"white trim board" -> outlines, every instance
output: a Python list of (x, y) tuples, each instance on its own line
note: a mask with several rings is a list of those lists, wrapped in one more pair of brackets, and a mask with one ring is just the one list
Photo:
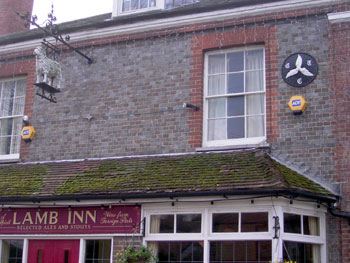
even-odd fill
[[(227, 19), (238, 18), (246, 16), (251, 16), (274, 12), (309, 8), (314, 7), (318, 7), (322, 5), (333, 4), (344, 2), (344, 0), (288, 0), (273, 3), (236, 8), (224, 10), (206, 12), (198, 14), (194, 14), (168, 18), (152, 20), (148, 21), (109, 27), (100, 29), (89, 30), (71, 34), (71, 42), (73, 42), (113, 36), (143, 32), (150, 30), (165, 29), (170, 27), (204, 23), (214, 21), (219, 21)], [(12, 44), (5, 45), (0, 47), (0, 54), (33, 49), (40, 44), (41, 39), (34, 40)]]
[(334, 23), (350, 22), (350, 11), (347, 11), (343, 12), (331, 13), (327, 14), (329, 22), (333, 24)]

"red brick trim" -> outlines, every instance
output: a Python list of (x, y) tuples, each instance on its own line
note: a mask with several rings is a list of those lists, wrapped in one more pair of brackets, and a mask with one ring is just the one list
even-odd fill
[(277, 106), (278, 102), (277, 97), (278, 80), (277, 71), (277, 56), (276, 30), (274, 26), (269, 27), (260, 27), (243, 30), (196, 35), (191, 40), (192, 48), (191, 63), (192, 69), (190, 70), (191, 76), (191, 99), (190, 103), (196, 105), (201, 105), (201, 111), (193, 111), (189, 119), (190, 139), (188, 142), (192, 148), (201, 147), (202, 144), (203, 102), (204, 54), (209, 50), (236, 47), (247, 45), (260, 44), (265, 44), (266, 73), (267, 121), (267, 133), (268, 141), (272, 142), (278, 135), (278, 127)]

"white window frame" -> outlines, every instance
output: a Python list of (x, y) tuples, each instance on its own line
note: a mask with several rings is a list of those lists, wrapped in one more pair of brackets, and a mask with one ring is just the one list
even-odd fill
[[(266, 131), (267, 133), (266, 124), (266, 67), (265, 50), (264, 46), (255, 46), (253, 46), (212, 51), (205, 53), (204, 62), (204, 77), (203, 84), (204, 82), (203, 101), (203, 134), (202, 143), (203, 147), (217, 147), (235, 145), (245, 145), (258, 144), (262, 143), (266, 141)], [(259, 137), (218, 140), (208, 141), (208, 115), (209, 111), (208, 102), (208, 98), (222, 97), (226, 98), (230, 96), (226, 94), (224, 95), (208, 96), (208, 84), (209, 80), (208, 75), (208, 59), (210, 55), (221, 54), (226, 54), (231, 52), (255, 50), (256, 49), (263, 49), (263, 91), (251, 92), (246, 92), (234, 94), (234, 96), (256, 94), (260, 94), (264, 93), (264, 102), (265, 106), (264, 119), (264, 136)], [(244, 87), (245, 85), (245, 75), (246, 71), (244, 69)], [(225, 88), (227, 84), (227, 78), (225, 77)], [(228, 70), (225, 70), (225, 76), (226, 76)], [(246, 121), (244, 126), (248, 126), (247, 125)], [(246, 127), (245, 128), (245, 132), (247, 131)], [(227, 68), (227, 65), (224, 66)], [(245, 112), (245, 116), (247, 116)]]
[[(8, 154), (0, 154), (0, 162), (15, 161), (19, 160), (20, 154), (20, 152), (16, 153)], [(12, 81), (26, 80), (28, 78), (24, 77), (17, 77), (19, 78), (4, 79), (0, 79), (0, 92), (2, 92), (2, 83)], [(22, 120), (24, 112), (20, 115), (15, 115), (0, 117), (0, 120), (9, 119), (11, 118), (12, 119), (20, 118)], [(11, 137), (11, 141), (14, 135), (12, 133)], [(20, 134), (21, 130), (19, 130), (18, 133), (20, 137)], [(2, 93), (0, 97), (1, 99), (2, 97)], [(15, 107), (15, 104), (13, 104), (13, 107)], [(16, 93), (14, 97), (16, 98)], [(23, 97), (25, 100), (25, 95)], [(1, 105), (1, 100), (0, 102), (0, 107)], [(11, 147), (12, 147), (12, 143), (11, 142)], [(11, 129), (14, 130), (14, 129), (15, 128)]]
[(153, 7), (144, 8), (140, 9), (131, 10), (127, 11), (123, 11), (123, 0), (112, 0), (114, 1), (113, 6), (113, 11), (112, 15), (113, 17), (123, 15), (127, 15), (136, 13), (140, 13), (149, 11), (154, 10), (164, 9), (164, 0), (156, 0), (156, 5)]
[[(290, 241), (304, 243), (316, 244), (320, 245), (321, 259), (321, 263), (327, 263), (326, 246), (326, 228), (325, 215), (327, 211), (324, 207), (316, 208), (315, 204), (294, 201), (294, 204), (289, 204), (289, 200), (279, 198), (271, 202), (271, 199), (267, 199), (255, 201), (255, 204), (251, 204), (250, 200), (244, 201), (228, 201), (217, 203), (210, 205), (210, 200), (206, 203), (201, 202), (197, 203), (194, 202), (181, 204), (176, 204), (174, 208), (169, 204), (161, 204), (143, 205), (143, 214), (146, 219), (146, 228), (144, 242), (146, 246), (147, 242), (168, 241), (204, 241), (203, 256), (203, 263), (210, 263), (209, 254), (210, 241), (228, 241), (271, 240), (272, 250), (272, 262), (280, 261), (283, 254), (283, 241)], [(215, 213), (244, 213), (247, 212), (268, 212), (268, 232), (228, 232), (222, 233), (212, 232), (212, 215)], [(186, 214), (185, 213), (195, 214), (202, 213), (202, 233), (161, 233), (150, 233), (150, 216), (153, 215)], [(296, 234), (284, 233), (283, 224), (283, 213), (291, 213), (318, 217), (320, 226), (320, 236), (312, 236)], [(274, 216), (278, 216), (280, 224), (279, 238), (274, 240)]]

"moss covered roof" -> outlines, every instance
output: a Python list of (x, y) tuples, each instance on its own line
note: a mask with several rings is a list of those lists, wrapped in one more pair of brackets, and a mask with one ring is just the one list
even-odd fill
[(57, 197), (74, 197), (91, 195), (106, 196), (136, 196), (141, 194), (145, 196), (154, 196), (158, 194), (175, 193), (187, 194), (192, 193), (220, 193), (229, 191), (254, 190), (291, 190), (323, 196), (331, 196), (329, 192), (321, 186), (294, 171), (271, 159), (264, 150), (247, 150), (221, 153), (202, 153), (166, 156), (130, 157), (99, 160), (94, 160), (30, 164), (0, 165), (0, 198)]

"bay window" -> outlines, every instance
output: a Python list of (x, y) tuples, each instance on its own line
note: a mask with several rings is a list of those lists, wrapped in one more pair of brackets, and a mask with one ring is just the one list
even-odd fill
[[(249, 201), (229, 202), (211, 205), (209, 200), (206, 205), (202, 200), (198, 203), (191, 202), (192, 206), (187, 203), (173, 206), (164, 204), (143, 205), (144, 213), (147, 222), (144, 241), (144, 245), (148, 246), (161, 263), (168, 263), (172, 262), (185, 263), (235, 263), (239, 262), (254, 263), (266, 263), (286, 260), (301, 263), (326, 263), (325, 240), (325, 217), (326, 209), (320, 208), (315, 209), (312, 204), (307, 210), (305, 204), (297, 205), (290, 205), (288, 200), (275, 200), (271, 205), (271, 199), (267, 198), (258, 205), (251, 205)], [(280, 226), (280, 231), (274, 231)]]
[(204, 106), (204, 117), (203, 146), (221, 146), (237, 144), (258, 143), (264, 141), (266, 136), (265, 113), (265, 73), (264, 50), (261, 46), (241, 49), (233, 49), (222, 51), (208, 52), (205, 57)]

